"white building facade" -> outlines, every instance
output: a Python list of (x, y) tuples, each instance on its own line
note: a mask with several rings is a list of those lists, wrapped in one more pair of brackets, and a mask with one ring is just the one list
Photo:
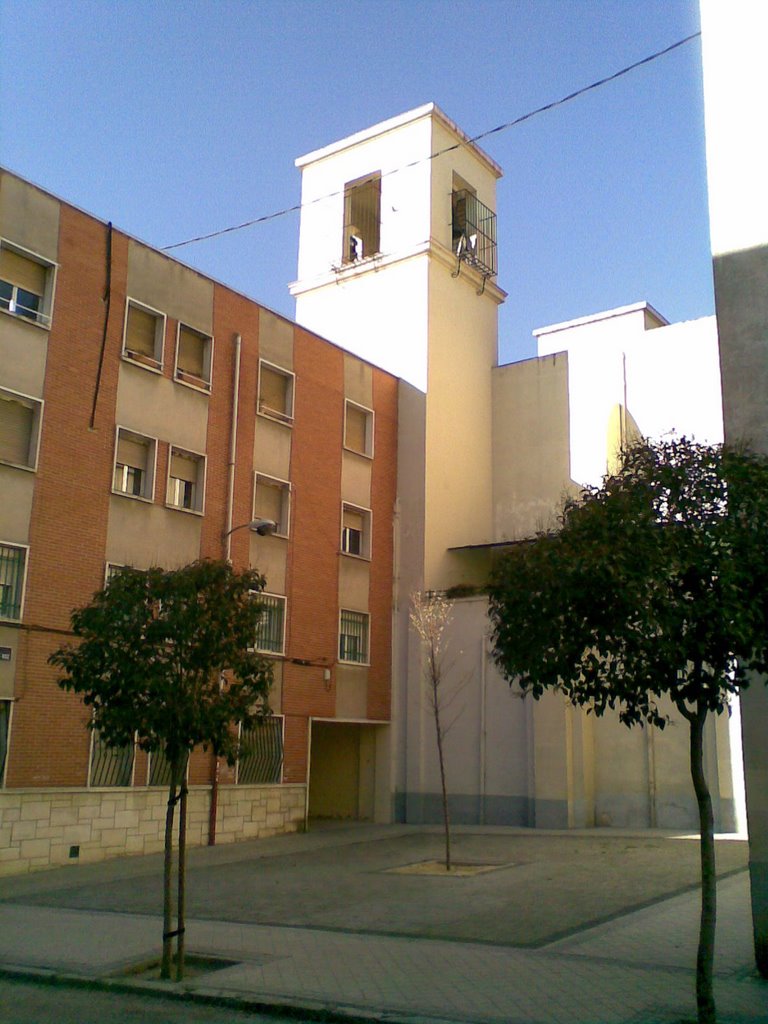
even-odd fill
[[(408, 600), (413, 591), (441, 590), (456, 598), (446, 660), (453, 724), (447, 736), (448, 777), (453, 821), (562, 827), (597, 825), (691, 827), (697, 820), (688, 769), (687, 727), (629, 731), (615, 719), (593, 720), (552, 694), (539, 702), (521, 699), (499, 675), (490, 656), (487, 601), (482, 593), (497, 549), (553, 525), (564, 496), (601, 479), (623, 440), (639, 434), (656, 438), (672, 431), (709, 442), (723, 439), (715, 318), (672, 325), (645, 302), (537, 330), (538, 358), (498, 367), (498, 308), (506, 296), (496, 283), (495, 208), (500, 168), (432, 103), (300, 158), (302, 198), (298, 280), (292, 285), (298, 322), (400, 376), (398, 498), (396, 514), (391, 785), (394, 818), (405, 822), (440, 820), (439, 780), (431, 714), (424, 697), (420, 647), (408, 624)], [(728, 722), (713, 722), (706, 752), (719, 829), (733, 829), (736, 816)]]

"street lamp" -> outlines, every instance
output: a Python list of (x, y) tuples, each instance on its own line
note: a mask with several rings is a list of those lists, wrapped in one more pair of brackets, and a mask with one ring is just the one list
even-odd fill
[(252, 532), (254, 532), (261, 536), (273, 535), (278, 527), (276, 521), (269, 519), (259, 518), (233, 528), (223, 533), (222, 539), (225, 539), (235, 532), (242, 529), (248, 529)]
[[(261, 536), (266, 536), (274, 534), (277, 528), (277, 522), (271, 519), (257, 518), (247, 523), (241, 524), (222, 533), (222, 541), (226, 541), (226, 554), (227, 560), (231, 565), (230, 556), (230, 545), (229, 538), (235, 532), (243, 529), (247, 529)], [(211, 783), (211, 794), (209, 812), (209, 824), (208, 845), (215, 845), (219, 776), (219, 758), (214, 750)]]

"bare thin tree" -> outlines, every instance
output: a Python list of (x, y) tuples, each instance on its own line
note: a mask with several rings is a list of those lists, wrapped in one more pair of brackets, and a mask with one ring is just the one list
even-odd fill
[(451, 852), (450, 819), (447, 792), (444, 741), (447, 730), (444, 715), (447, 702), (444, 681), (444, 657), (447, 645), (445, 633), (452, 616), (453, 602), (438, 592), (416, 592), (411, 595), (410, 624), (420, 639), (425, 657), (423, 664), (423, 673), (428, 704), (433, 716), (440, 773), (445, 844), (445, 871), (451, 871)]

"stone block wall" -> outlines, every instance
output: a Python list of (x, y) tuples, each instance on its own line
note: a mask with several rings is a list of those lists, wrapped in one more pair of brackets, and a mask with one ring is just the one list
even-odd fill
[[(0, 875), (10, 875), (68, 864), (94, 862), (117, 856), (154, 853), (163, 850), (167, 792), (163, 789), (111, 789), (90, 789), (7, 790), (0, 792)], [(304, 827), (306, 792), (305, 785), (233, 786), (220, 786), (218, 795), (216, 841), (222, 844), (300, 830)], [(194, 786), (189, 790), (187, 840), (189, 847), (207, 843), (210, 802), (210, 787)]]

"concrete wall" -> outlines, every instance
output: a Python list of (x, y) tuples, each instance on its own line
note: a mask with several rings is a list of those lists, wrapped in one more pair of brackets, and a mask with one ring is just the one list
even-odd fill
[[(455, 602), (443, 659), (444, 680), (441, 686), (441, 716), (446, 725), (445, 758), (451, 820), (457, 823), (472, 823), (532, 825), (529, 761), (530, 756), (529, 706), (515, 694), (497, 672), (491, 658), (488, 643), (487, 601), (479, 597)], [(437, 822), (441, 820), (441, 790), (434, 721), (423, 676), (423, 650), (414, 632), (410, 631), (411, 681), (408, 694), (407, 719), (409, 749), (407, 788), (401, 798), (408, 822)]]
[(564, 497), (577, 489), (570, 476), (568, 353), (561, 353), (496, 368), (493, 372), (493, 514), (494, 540), (518, 540), (555, 528)]
[(624, 408), (640, 435), (657, 438), (674, 431), (702, 442), (716, 443), (722, 440), (722, 427), (717, 332), (714, 316), (671, 326), (645, 302), (537, 330), (539, 357), (568, 352), (568, 385), (570, 477), (580, 484), (599, 484), (614, 453), (617, 439), (611, 424), (617, 407)]

